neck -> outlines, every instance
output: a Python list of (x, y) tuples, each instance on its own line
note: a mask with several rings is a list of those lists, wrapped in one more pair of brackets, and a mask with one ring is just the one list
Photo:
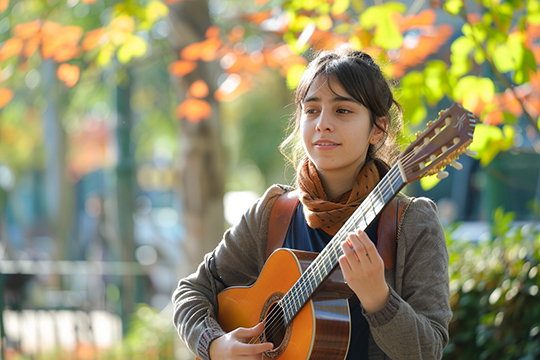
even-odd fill
[(342, 171), (318, 171), (321, 182), (326, 194), (329, 201), (350, 190), (351, 190), (355, 182), (359, 172), (363, 168), (364, 162), (350, 172), (349, 170), (347, 175)]

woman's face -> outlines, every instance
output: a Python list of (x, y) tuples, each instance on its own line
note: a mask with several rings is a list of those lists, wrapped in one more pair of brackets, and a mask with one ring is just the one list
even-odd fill
[(367, 154), (369, 145), (377, 143), (384, 134), (377, 126), (371, 126), (369, 110), (346, 92), (340, 83), (330, 78), (330, 88), (324, 76), (320, 76), (313, 82), (302, 103), (300, 122), (300, 133), (307, 155), (315, 165), (322, 176), (343, 176), (348, 178), (355, 177), (363, 165)]

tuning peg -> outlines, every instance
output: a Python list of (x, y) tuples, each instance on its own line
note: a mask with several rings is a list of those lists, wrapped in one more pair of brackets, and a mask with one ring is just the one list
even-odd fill
[(439, 179), (443, 179), (447, 177), (448, 177), (449, 173), (445, 171), (441, 171), (437, 174), (437, 178)]
[(475, 151), (473, 151), (469, 149), (466, 149), (465, 152), (465, 154), (471, 157), (477, 156), (479, 154)]
[(451, 166), (458, 170), (462, 170), (463, 169), (463, 165), (460, 163), (456, 161), (454, 161), (450, 163)]

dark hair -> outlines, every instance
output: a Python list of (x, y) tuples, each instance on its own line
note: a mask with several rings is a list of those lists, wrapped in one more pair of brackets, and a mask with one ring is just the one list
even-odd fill
[[(291, 117), (289, 126), (291, 133), (280, 145), (280, 150), (292, 164), (296, 168), (302, 159), (306, 156), (299, 136), (299, 128), (302, 104), (311, 86), (317, 78), (322, 75), (326, 77), (327, 83), (330, 87), (330, 79), (338, 81), (347, 93), (362, 104), (370, 111), (371, 126), (378, 126), (386, 135), (376, 144), (369, 145), (367, 156), (376, 160), (380, 169), (385, 173), (395, 161), (399, 150), (395, 140), (402, 127), (402, 106), (395, 100), (389, 83), (374, 60), (367, 53), (349, 48), (341, 48), (336, 50), (320, 52), (309, 64), (302, 76), (295, 92), (295, 111)], [(384, 117), (387, 121), (387, 129), (382, 129), (376, 120)]]

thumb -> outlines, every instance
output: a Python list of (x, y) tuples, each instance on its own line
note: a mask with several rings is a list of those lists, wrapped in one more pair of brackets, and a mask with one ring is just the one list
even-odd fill
[(237, 336), (243, 338), (256, 336), (262, 333), (264, 329), (264, 324), (265, 323), (261, 322), (256, 325), (256, 326), (249, 328), (239, 328), (235, 330)]

